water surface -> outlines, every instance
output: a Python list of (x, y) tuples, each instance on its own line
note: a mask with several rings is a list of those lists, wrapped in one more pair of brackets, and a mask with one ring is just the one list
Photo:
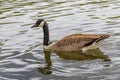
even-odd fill
[[(4, 0), (0, 2), (0, 80), (120, 80), (120, 24), (120, 1), (118, 0), (63, 0)], [(43, 51), (42, 45), (43, 39), (43, 34), (42, 29), (31, 29), (30, 27), (34, 24), (36, 20), (40, 19), (43, 18), (48, 22), (50, 30), (50, 34), (51, 40), (58, 40), (67, 35), (75, 33), (106, 33), (111, 34), (111, 37), (105, 40), (103, 45), (100, 46), (100, 49), (95, 49), (97, 50), (90, 51), (86, 54), (81, 54), (78, 52), (73, 52), (69, 53), (65, 52), (56, 52), (52, 53)]]

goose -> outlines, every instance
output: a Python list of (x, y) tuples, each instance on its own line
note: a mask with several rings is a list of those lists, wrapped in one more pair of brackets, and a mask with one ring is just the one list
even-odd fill
[(103, 41), (105, 39), (111, 36), (108, 34), (73, 34), (66, 36), (60, 40), (56, 42), (51, 43), (49, 39), (49, 31), (47, 22), (43, 19), (38, 19), (40, 20), (35, 21), (37, 22), (30, 28), (41, 27), (43, 28), (44, 37), (43, 42), (43, 49), (47, 51), (82, 51), (84, 54), (87, 50), (91, 50), (94, 49), (99, 48), (99, 47)]

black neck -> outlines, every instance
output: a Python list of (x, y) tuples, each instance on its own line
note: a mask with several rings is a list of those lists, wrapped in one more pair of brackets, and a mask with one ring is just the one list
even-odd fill
[(48, 24), (45, 22), (43, 29), (44, 34), (44, 38), (43, 45), (47, 45), (45, 46), (49, 45), (48, 41), (49, 43), (49, 33)]

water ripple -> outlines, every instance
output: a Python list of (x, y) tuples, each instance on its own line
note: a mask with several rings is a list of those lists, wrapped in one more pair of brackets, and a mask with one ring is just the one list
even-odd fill
[[(32, 0), (28, 1), (20, 0), (4, 0), (0, 2), (0, 38), (0, 80), (56, 80), (92, 80), (97, 80), (101, 79), (106, 80), (108, 79), (113, 80), (119, 80), (120, 64), (119, 54), (120, 50), (120, 27), (119, 29), (120, 23), (119, 24), (120, 14), (120, 6), (119, 8), (120, 1), (118, 0), (78, 0), (80, 1), (72, 0)], [(43, 33), (41, 29), (37, 30), (32, 30), (30, 27), (34, 24), (36, 20), (41, 18), (44, 18), (48, 23), (50, 27), (50, 39), (54, 41), (54, 40), (58, 40), (67, 35), (75, 33), (107, 33), (111, 34), (111, 37), (105, 40), (104, 44), (101, 46), (99, 51), (90, 52), (90, 53), (94, 54), (91, 56), (87, 56), (81, 55), (77, 53), (72, 54), (72, 53), (66, 54), (68, 53), (46, 53), (44, 52), (42, 47), (43, 37)], [(97, 54), (97, 56), (94, 55)]]

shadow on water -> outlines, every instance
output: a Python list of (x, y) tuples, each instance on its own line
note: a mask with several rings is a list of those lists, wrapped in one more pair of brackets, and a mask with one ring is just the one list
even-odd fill
[[(76, 51), (66, 52), (68, 51), (64, 52), (66, 51), (62, 52), (64, 51), (56, 52), (55, 53), (62, 59), (67, 60), (80, 61), (89, 60), (102, 59), (104, 61), (111, 61), (109, 57), (102, 52), (101, 51), (98, 47), (97, 49), (87, 51), (86, 53), (82, 53), (81, 51)], [(44, 57), (46, 64), (46, 66), (44, 67), (39, 67), (38, 70), (39, 72), (45, 75), (49, 75), (52, 74), (52, 70), (51, 69), (52, 65), (51, 56), (51, 52), (49, 51), (44, 51)]]

